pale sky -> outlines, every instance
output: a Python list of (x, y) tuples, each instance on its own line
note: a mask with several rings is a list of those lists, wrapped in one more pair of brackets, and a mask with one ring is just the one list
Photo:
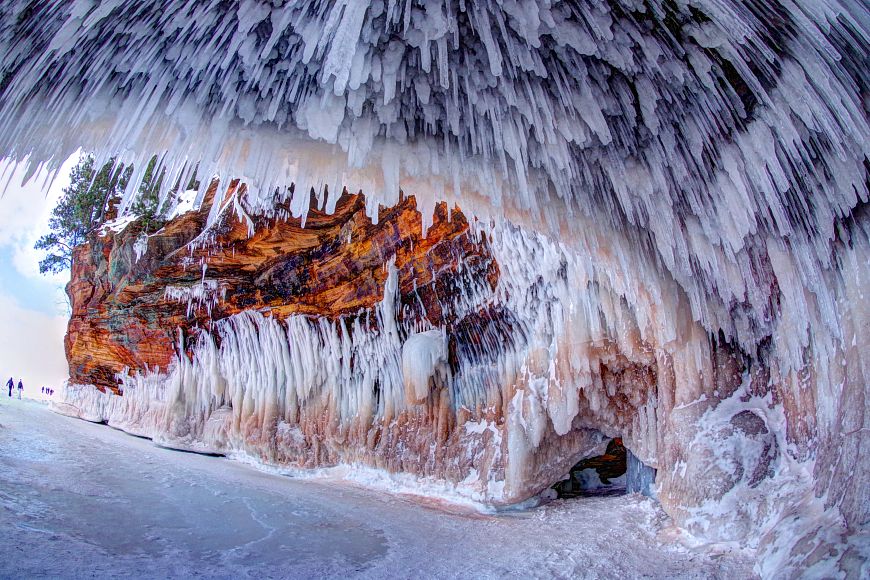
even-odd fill
[(0, 158), (0, 377), (4, 390), (0, 391), (0, 395), (7, 396), (4, 385), (10, 376), (23, 379), (25, 396), (40, 398), (40, 388), (47, 385), (57, 389), (69, 375), (64, 353), (63, 342), (68, 316), (68, 308), (63, 289), (71, 274), (66, 270), (62, 275), (48, 276), (39, 274), (38, 263), (43, 255), (32, 248), (36, 240), (48, 230), (48, 218), (63, 188), (68, 184), (69, 172), (78, 157), (74, 157), (64, 163), (51, 186), (47, 182), (47, 172), (39, 172), (22, 186), (25, 168)]

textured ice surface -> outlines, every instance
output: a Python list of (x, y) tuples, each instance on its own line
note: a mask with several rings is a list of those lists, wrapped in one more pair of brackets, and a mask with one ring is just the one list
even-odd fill
[[(0, 562), (0, 577), (79, 577), (86, 576), (138, 578), (193, 576), (232, 578), (239, 576), (393, 578), (398, 570), (410, 576), (497, 578), (519, 574), (525, 576), (619, 578), (648, 574), (667, 577), (743, 578), (750, 574), (751, 554), (724, 546), (692, 546), (684, 541), (661, 545), (660, 535), (674, 532), (666, 517), (652, 502), (638, 497), (592, 498), (583, 503), (555, 502), (542, 508), (506, 515), (485, 515), (432, 498), (392, 495), (329, 476), (313, 481), (262, 473), (235, 462), (174, 452), (105, 427), (69, 420), (33, 403), (0, 400), (0, 422), (3, 426), (0, 479), (0, 525), (9, 548)], [(574, 541), (578, 520), (589, 533), (582, 543)]]
[(655, 470), (641, 462), (630, 450), (627, 454), (627, 470), (625, 476), (627, 493), (640, 493), (647, 496), (654, 495)]

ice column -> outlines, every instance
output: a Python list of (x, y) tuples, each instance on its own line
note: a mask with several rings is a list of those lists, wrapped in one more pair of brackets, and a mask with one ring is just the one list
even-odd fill
[(655, 490), (654, 486), (656, 474), (656, 469), (646, 465), (639, 460), (629, 449), (627, 452), (626, 493), (638, 493), (650, 497), (655, 497)]

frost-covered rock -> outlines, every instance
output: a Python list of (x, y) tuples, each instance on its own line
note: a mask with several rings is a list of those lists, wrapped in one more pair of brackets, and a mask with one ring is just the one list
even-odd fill
[[(104, 289), (134, 299), (139, 286), (114, 284), (137, 272), (153, 272), (170, 247), (189, 272), (167, 292), (151, 322), (133, 315), (109, 331), (128, 335), (112, 353), (91, 339), (94, 357), (71, 371), (75, 382), (114, 385), (114, 373), (129, 367), (123, 404), (103, 408), (128, 425), (148, 425), (188, 444), (214, 432), (214, 446), (244, 447), (273, 461), (357, 461), (471, 482), (489, 499), (514, 500), (536, 492), (605, 437), (622, 436), (631, 453), (657, 471), (655, 494), (676, 522), (709, 539), (736, 539), (759, 547), (763, 573), (861, 574), (870, 504), (867, 408), (870, 360), (868, 162), (870, 127), (866, 106), (870, 17), (861, 3), (842, 0), (742, 1), (464, 1), (153, 2), (136, 6), (117, 0), (9, 1), (0, 8), (0, 153), (55, 167), (79, 146), (143, 169), (156, 152), (167, 170), (166, 186), (188, 179), (198, 162), (201, 174), (243, 179), (248, 192), (206, 204), (206, 180), (185, 219), (199, 227), (149, 237), (146, 246), (110, 230), (102, 243), (114, 244)], [(240, 265), (207, 232), (233, 231), (235, 249), (269, 248), (264, 254), (276, 259), (273, 231), (294, 215), (294, 253), (327, 263), (312, 295), (296, 262), (278, 259), (257, 274), (268, 295), (221, 293), (206, 284)], [(406, 337), (444, 328), (449, 372), (416, 411), (407, 415), (406, 391), (419, 400), (437, 348), (408, 348), (408, 359), (428, 361), (406, 378), (402, 364)], [(454, 254), (418, 235), (450, 230), (432, 211), (440, 200), (459, 204), (470, 220), (469, 241)], [(323, 235), (320, 208), (339, 215), (342, 188), (365, 192), (366, 224), (359, 215)], [(379, 225), (402, 188), (422, 212), (393, 229)], [(393, 302), (387, 296), (414, 296), (413, 280), (439, 280), (434, 264), (452, 264), (450, 284), (429, 286), (428, 299)], [(190, 314), (204, 330), (176, 352), (175, 330)], [(101, 328), (82, 317), (70, 327), (70, 349)], [(281, 433), (286, 447), (273, 446), (281, 422), (300, 427), (305, 443)], [(99, 252), (77, 256), (95, 269), (72, 283), (73, 292), (98, 271)], [(366, 313), (351, 321), (343, 316), (356, 307)], [(269, 317), (250, 308), (269, 303)]]

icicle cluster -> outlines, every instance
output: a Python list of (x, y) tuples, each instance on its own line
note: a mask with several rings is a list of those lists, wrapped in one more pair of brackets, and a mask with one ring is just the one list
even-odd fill
[[(222, 285), (216, 280), (202, 278), (201, 282), (188, 286), (166, 286), (164, 294), (165, 298), (181, 303), (186, 303), (188, 316), (204, 306), (210, 316), (213, 307), (225, 298), (227, 289), (226, 284)], [(140, 255), (136, 245), (133, 246), (138, 260)], [(139, 240), (135, 243), (139, 245)]]
[[(750, 346), (766, 336), (768, 279), (761, 270), (767, 236), (794, 257), (797, 276), (815, 292), (820, 270), (828, 266), (835, 223), (868, 198), (866, 166), (870, 132), (865, 104), (870, 16), (859, 3), (831, 0), (723, 2), (488, 2), (391, 0), (387, 2), (155, 2), (132, 6), (119, 0), (32, 3), (16, 0), (0, 7), (0, 153), (56, 166), (80, 146), (98, 151), (101, 162), (113, 155), (143, 171), (155, 152), (168, 172), (165, 187), (187, 180), (194, 171), (243, 178), (263, 210), (288, 195), (295, 215), (307, 212), (311, 186), (328, 209), (343, 187), (366, 192), (372, 217), (379, 203), (392, 204), (401, 189), (416, 195), (425, 225), (437, 200), (457, 201), (470, 214), (523, 221), (541, 231), (576, 236), (579, 214), (624, 231), (687, 290), (695, 317)], [(836, 326), (831, 304), (820, 305), (828, 327)], [(128, 202), (140, 179), (131, 178)]]

